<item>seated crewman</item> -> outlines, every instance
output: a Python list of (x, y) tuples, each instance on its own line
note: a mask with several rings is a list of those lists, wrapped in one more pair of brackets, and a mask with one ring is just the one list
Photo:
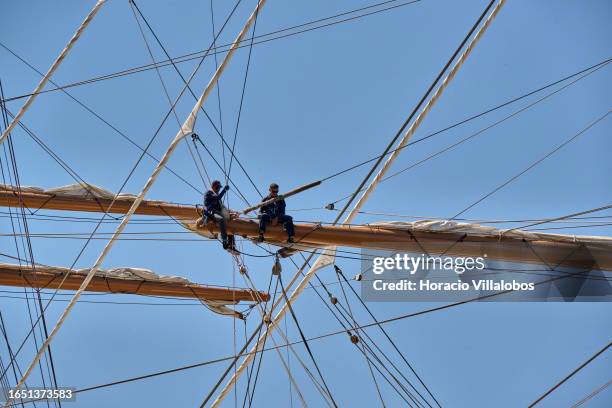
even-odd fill
[(214, 180), (211, 185), (211, 189), (206, 192), (204, 196), (204, 209), (203, 214), (207, 219), (216, 223), (219, 227), (220, 234), (222, 239), (223, 248), (226, 249), (230, 248), (230, 244), (227, 237), (226, 222), (222, 212), (223, 208), (222, 199), (225, 193), (230, 189), (227, 185), (221, 190), (221, 182), (218, 180)]
[[(285, 214), (286, 205), (285, 200), (281, 199), (279, 200), (261, 207), (260, 210), (259, 235), (259, 241), (263, 243), (266, 226), (270, 222), (282, 224), (286, 231), (288, 236), (287, 243), (294, 243), (294, 231), (293, 218)], [(269, 188), (269, 195), (263, 198), (262, 202), (269, 200), (278, 196), (279, 187), (276, 183), (272, 183)]]

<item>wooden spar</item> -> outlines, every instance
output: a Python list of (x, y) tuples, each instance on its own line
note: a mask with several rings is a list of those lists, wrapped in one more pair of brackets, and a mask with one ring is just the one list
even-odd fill
[[(399, 250), (421, 254), (425, 251), (430, 254), (443, 253), (450, 256), (480, 256), (487, 254), (488, 259), (526, 263), (573, 266), (583, 267), (586, 261), (570, 254), (580, 245), (585, 246), (598, 264), (598, 269), (612, 271), (612, 243), (585, 243), (556, 240), (552, 237), (538, 240), (525, 240), (515, 235), (473, 236), (455, 232), (407, 230), (385, 226), (363, 225), (365, 226), (341, 225), (335, 226), (299, 223), (295, 225), (296, 241), (303, 245), (324, 246), (335, 245), (351, 247), (387, 250)], [(20, 197), (17, 192), (9, 190), (0, 191), (0, 206), (19, 207), (21, 203), (32, 211), (42, 209), (94, 212), (103, 212), (109, 208), (112, 200), (99, 198), (89, 199), (76, 196), (59, 195), (37, 192), (23, 192)], [(157, 201), (148, 201), (144, 200), (135, 212), (139, 215), (167, 216), (187, 220), (194, 220), (199, 217), (195, 206), (173, 204)], [(227, 221), (228, 233), (255, 239), (258, 235), (257, 221), (239, 218)], [(266, 240), (271, 241), (282, 242), (286, 241), (286, 233), (278, 226), (269, 225), (266, 232)], [(133, 199), (116, 200), (108, 212), (123, 215), (129, 208)], [(217, 233), (215, 224), (210, 224), (205, 228)]]
[[(128, 279), (119, 277), (95, 276), (87, 287), (87, 291), (96, 292), (176, 297), (200, 299), (209, 301), (236, 302), (258, 302), (258, 296), (265, 301), (269, 301), (269, 294), (262, 292), (255, 293), (248, 289), (232, 289), (220, 287), (208, 286), (192, 283), (180, 283), (149, 280)], [(62, 280), (69, 270), (62, 268), (56, 268), (37, 265), (35, 271), (28, 267), (0, 263), (0, 286), (9, 286), (45, 289), (57, 289)], [(71, 271), (61, 287), (62, 290), (77, 290), (86, 276), (75, 271)]]
[[(295, 241), (302, 245), (319, 247), (332, 245), (390, 251), (395, 250), (410, 253), (436, 255), (471, 257), (485, 257), (492, 260), (546, 265), (552, 267), (559, 266), (583, 268), (596, 263), (599, 270), (612, 270), (612, 244), (588, 243), (583, 246), (588, 251), (587, 255), (579, 243), (547, 240), (527, 241), (513, 236), (471, 236), (467, 234), (455, 232), (438, 232), (398, 229), (381, 226), (357, 226), (351, 225), (325, 226), (314, 224), (295, 224)], [(253, 220), (235, 219), (227, 222), (227, 232), (255, 239), (258, 235), (258, 223)], [(286, 239), (286, 232), (279, 226), (268, 226), (266, 230), (266, 240), (283, 243)], [(216, 225), (210, 223), (207, 227), (216, 232)], [(359, 254), (353, 256), (359, 258)]]
[[(63, 195), (56, 195), (48, 193), (40, 193), (22, 192), (20, 197), (15, 190), (0, 190), (0, 206), (9, 207), (20, 207), (22, 204), (33, 212), (40, 209), (53, 210), (78, 211), (89, 212), (105, 212), (117, 214), (125, 214), (133, 203), (133, 199), (119, 199), (114, 202), (111, 207), (112, 200), (105, 198), (88, 199), (83, 197)], [(194, 219), (199, 217), (196, 207), (148, 200), (143, 200), (139, 207), (135, 211), (136, 214), (158, 216), (170, 216), (183, 219)]]
[(303, 185), (297, 188), (283, 194), (280, 194), (276, 197), (270, 199), (248, 208), (242, 211), (242, 214), (248, 214), (248, 213), (266, 205), (273, 203), (282, 199), (287, 198), (294, 195), (319, 185), (323, 182), (319, 180), (308, 184)]

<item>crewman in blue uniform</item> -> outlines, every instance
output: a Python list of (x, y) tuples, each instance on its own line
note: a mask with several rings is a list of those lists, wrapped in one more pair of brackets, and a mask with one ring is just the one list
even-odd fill
[(211, 189), (206, 192), (204, 196), (204, 206), (203, 215), (207, 218), (202, 222), (206, 225), (206, 220), (210, 220), (214, 222), (218, 225), (222, 241), (223, 249), (232, 249), (228, 238), (226, 226), (226, 221), (223, 215), (223, 207), (222, 198), (229, 189), (228, 185), (222, 188), (220, 180), (214, 180), (211, 185)]
[[(260, 208), (259, 237), (259, 241), (263, 242), (267, 224), (272, 222), (273, 224), (279, 223), (283, 226), (287, 233), (288, 236), (287, 243), (294, 243), (294, 229), (293, 218), (286, 214), (286, 203), (282, 198), (272, 203), (265, 205)], [(269, 195), (263, 198), (262, 203), (278, 196), (279, 188), (278, 184), (272, 183), (269, 188)]]

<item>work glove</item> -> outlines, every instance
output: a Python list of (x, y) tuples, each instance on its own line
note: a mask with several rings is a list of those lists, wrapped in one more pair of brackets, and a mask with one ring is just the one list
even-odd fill
[(230, 187), (228, 186), (230, 185), (225, 185), (223, 189), (223, 191), (228, 191)]

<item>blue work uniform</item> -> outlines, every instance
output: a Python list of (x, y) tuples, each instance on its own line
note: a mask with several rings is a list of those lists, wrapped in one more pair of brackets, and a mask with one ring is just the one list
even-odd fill
[(226, 225), (225, 219), (222, 214), (222, 198), (227, 191), (224, 187), (218, 194), (211, 190), (207, 191), (204, 196), (204, 215), (208, 219), (218, 224), (221, 237), (224, 244), (227, 244), (228, 240)]
[[(294, 226), (292, 217), (286, 214), (286, 205), (285, 200), (281, 199), (279, 200), (261, 207), (260, 212), (259, 233), (264, 234), (266, 229), (266, 225), (271, 222), (276, 217), (278, 221), (283, 226), (290, 238), (294, 236)], [(262, 203), (273, 198), (269, 195), (262, 199)]]

